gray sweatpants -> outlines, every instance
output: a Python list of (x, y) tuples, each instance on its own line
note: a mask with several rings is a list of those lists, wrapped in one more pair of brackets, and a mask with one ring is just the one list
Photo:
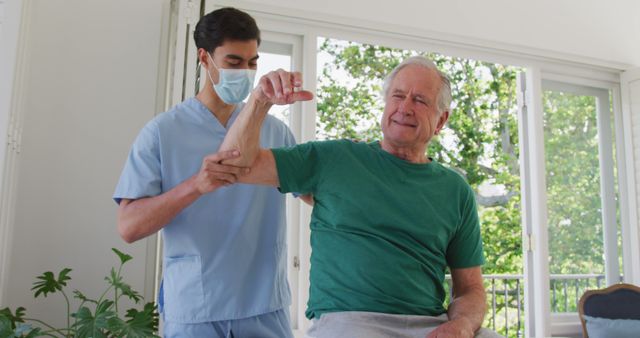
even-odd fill
[[(306, 334), (306, 338), (423, 338), (438, 326), (449, 319), (446, 314), (436, 317), (412, 315), (402, 315), (368, 312), (348, 311), (350, 312), (339, 312), (325, 313), (318, 319), (314, 319), (311, 326)], [(502, 337), (493, 331), (482, 328), (476, 333), (475, 338), (497, 338)]]

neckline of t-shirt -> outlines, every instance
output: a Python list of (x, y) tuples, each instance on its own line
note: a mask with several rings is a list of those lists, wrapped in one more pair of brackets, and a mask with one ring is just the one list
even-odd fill
[(226, 131), (231, 126), (239, 114), (240, 111), (244, 104), (243, 102), (237, 104), (229, 119), (227, 123), (227, 127), (223, 126), (221, 122), (217, 118), (204, 104), (195, 97), (193, 97), (188, 100), (192, 102), (191, 106), (196, 110), (197, 113), (203, 117), (205, 121), (208, 120), (213, 122), (216, 128), (220, 128)]
[(429, 169), (433, 168), (437, 165), (437, 161), (430, 157), (429, 156), (430, 162), (426, 163), (413, 163), (399, 158), (388, 152), (381, 147), (380, 141), (373, 141), (369, 143), (375, 150), (387, 158), (394, 162), (398, 164), (409, 168), (420, 169)]

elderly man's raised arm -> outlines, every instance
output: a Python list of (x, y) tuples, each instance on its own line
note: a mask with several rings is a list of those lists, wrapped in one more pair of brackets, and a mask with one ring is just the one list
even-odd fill
[(239, 181), (245, 183), (251, 183), (275, 186), (279, 185), (275, 162), (272, 152), (267, 149), (261, 149), (259, 144), (261, 127), (268, 111), (274, 104), (279, 105), (290, 104), (300, 101), (312, 100), (313, 96), (311, 92), (300, 90), (302, 86), (302, 77), (300, 73), (296, 72), (291, 73), (280, 69), (269, 73), (263, 76), (256, 87), (252, 92), (247, 103), (236, 119), (218, 151), (237, 150), (241, 153), (239, 157), (223, 161), (222, 163), (252, 168), (249, 174), (239, 177)]

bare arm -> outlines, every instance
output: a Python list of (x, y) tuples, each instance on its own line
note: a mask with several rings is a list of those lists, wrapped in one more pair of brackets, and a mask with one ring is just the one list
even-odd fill
[(221, 146), (220, 151), (236, 150), (240, 151), (240, 157), (225, 160), (221, 163), (244, 167), (251, 167), (251, 172), (239, 178), (240, 182), (247, 183), (261, 184), (273, 186), (279, 186), (279, 182), (273, 154), (270, 150), (260, 149), (260, 129), (268, 111), (274, 103), (280, 105), (313, 99), (313, 94), (307, 91), (299, 90), (302, 85), (301, 74), (287, 72), (281, 69), (269, 73), (263, 76), (249, 98), (247, 103), (229, 130)]
[(258, 149), (255, 159), (251, 165), (251, 168), (249, 173), (239, 176), (238, 181), (242, 183), (257, 184), (275, 187), (280, 187), (275, 160), (273, 153), (270, 149)]
[(155, 233), (171, 221), (175, 216), (201, 196), (217, 189), (222, 186), (230, 185), (236, 182), (239, 175), (249, 169), (219, 164), (221, 160), (237, 157), (239, 153), (227, 152), (220, 152), (206, 157), (199, 172), (172, 189), (158, 196), (142, 198), (134, 200), (128, 199), (122, 199), (119, 204), (117, 222), (118, 232), (124, 241), (131, 243)]
[(453, 285), (453, 299), (448, 309), (448, 313), (449, 321), (441, 325), (435, 330), (430, 333), (427, 338), (445, 337), (458, 338), (472, 338), (477, 330), (481, 327), (486, 310), (486, 298), (480, 266), (471, 268), (455, 269), (451, 270)]

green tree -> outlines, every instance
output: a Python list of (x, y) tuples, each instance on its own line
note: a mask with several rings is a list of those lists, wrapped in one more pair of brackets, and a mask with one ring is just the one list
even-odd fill
[[(595, 97), (555, 91), (547, 91), (543, 93), (544, 116), (545, 155), (548, 215), (549, 247), (549, 268), (551, 274), (604, 274), (603, 242), (603, 230), (601, 214), (600, 183), (596, 105)], [(552, 309), (558, 311), (573, 312), (577, 309), (575, 301), (567, 301), (564, 296), (564, 288), (569, 286), (566, 299), (578, 299), (583, 289), (598, 287), (596, 281), (570, 282), (564, 280), (551, 282), (552, 300)]]
[(575, 95), (561, 92), (549, 91), (544, 93), (543, 100), (545, 111), (544, 126), (548, 200), (550, 270), (551, 274), (568, 273), (574, 274), (583, 273), (602, 273), (604, 269), (601, 212), (598, 146), (595, 97)]

